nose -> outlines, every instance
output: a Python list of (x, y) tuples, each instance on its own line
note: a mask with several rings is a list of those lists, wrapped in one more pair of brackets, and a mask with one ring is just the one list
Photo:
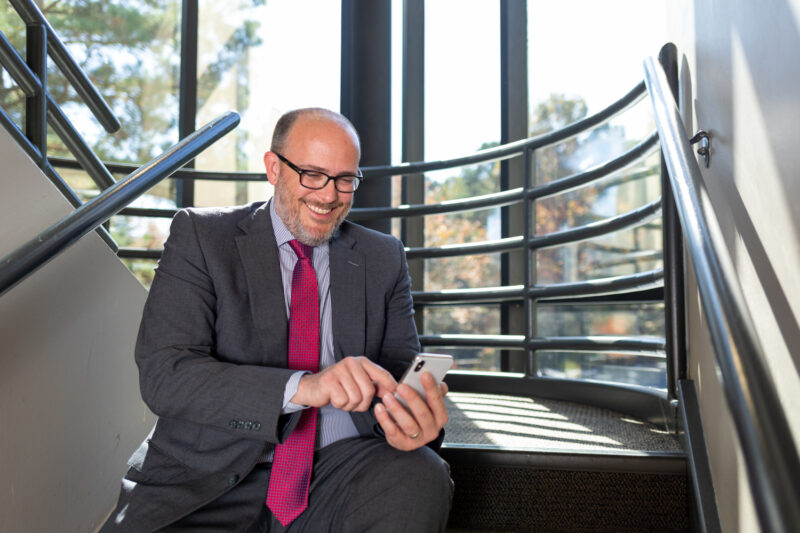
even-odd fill
[(334, 180), (331, 179), (322, 189), (318, 190), (319, 195), (321, 199), (325, 202), (330, 203), (335, 202), (338, 198), (339, 193), (335, 187)]

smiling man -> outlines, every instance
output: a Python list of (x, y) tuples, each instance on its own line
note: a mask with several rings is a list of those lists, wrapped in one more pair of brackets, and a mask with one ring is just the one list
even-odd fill
[[(136, 350), (143, 399), (160, 420), (130, 459), (118, 504), (101, 531), (444, 531), (453, 492), (448, 467), (434, 451), (440, 445), (447, 413), (443, 399), (446, 389), (423, 375), (427, 400), (396, 380), (419, 350), (405, 256), (401, 243), (394, 238), (345, 221), (361, 179), (359, 138), (351, 123), (337, 113), (315, 108), (290, 111), (277, 122), (270, 151), (263, 156), (267, 177), (276, 190), (270, 202), (223, 209), (185, 209), (176, 214), (143, 314)], [(407, 402), (408, 411), (394, 397), (395, 392)]]

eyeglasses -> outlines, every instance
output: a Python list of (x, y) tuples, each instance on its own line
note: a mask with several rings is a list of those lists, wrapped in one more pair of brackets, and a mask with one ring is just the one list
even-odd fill
[(330, 181), (333, 180), (335, 189), (339, 192), (344, 193), (353, 193), (358, 187), (363, 177), (359, 175), (347, 175), (331, 176), (323, 172), (317, 170), (303, 169), (298, 167), (276, 151), (275, 154), (279, 159), (293, 170), (298, 173), (300, 182), (303, 187), (314, 190), (319, 190), (325, 188)]

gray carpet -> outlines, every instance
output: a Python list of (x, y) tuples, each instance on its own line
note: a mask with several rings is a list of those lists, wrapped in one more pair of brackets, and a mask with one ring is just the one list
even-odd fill
[(445, 444), (450, 446), (467, 445), (478, 445), (517, 450), (595, 452), (599, 451), (680, 452), (681, 448), (677, 437), (653, 425), (610, 410), (569, 402), (513, 396), (450, 392), (446, 398), (450, 418), (446, 428)]

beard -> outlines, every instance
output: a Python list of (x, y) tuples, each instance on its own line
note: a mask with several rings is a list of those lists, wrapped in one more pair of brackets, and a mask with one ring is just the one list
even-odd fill
[(349, 206), (342, 210), (329, 228), (321, 230), (315, 230), (304, 225), (301, 219), (301, 201), (292, 198), (285, 186), (279, 181), (275, 187), (275, 196), (274, 200), (276, 212), (287, 228), (298, 241), (309, 246), (319, 246), (329, 241), (333, 236), (350, 210)]

